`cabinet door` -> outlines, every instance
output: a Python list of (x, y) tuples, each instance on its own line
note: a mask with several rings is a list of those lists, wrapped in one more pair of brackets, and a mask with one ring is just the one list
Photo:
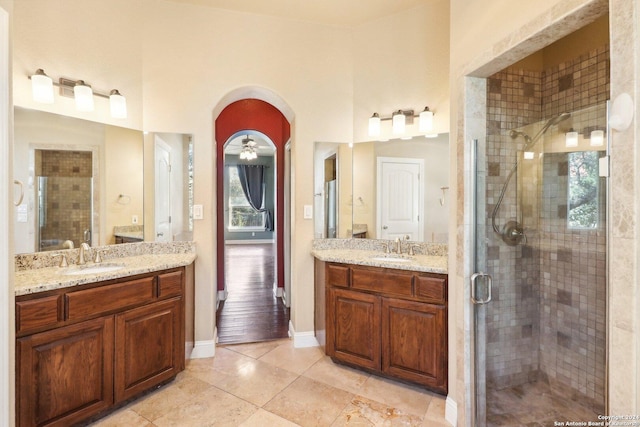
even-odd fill
[(442, 306), (390, 298), (383, 298), (382, 305), (382, 344), (383, 356), (382, 369), (386, 374), (422, 384), (440, 392), (447, 393), (447, 369), (446, 308)]
[(120, 402), (173, 377), (182, 369), (184, 357), (184, 342), (181, 331), (183, 327), (182, 298), (175, 298), (138, 308), (116, 315), (116, 344), (115, 377), (115, 402)]
[(16, 351), (17, 391), (17, 426), (53, 425), (58, 426), (68, 426), (87, 418), (108, 408), (113, 403), (113, 347), (114, 329), (113, 316), (91, 320), (46, 332), (31, 335), (17, 340)]
[(370, 369), (379, 370), (381, 353), (380, 340), (380, 314), (381, 306), (380, 297), (374, 295), (340, 289), (330, 288), (328, 293), (329, 303), (327, 321), (331, 323), (331, 328), (327, 324), (327, 354), (341, 361)]

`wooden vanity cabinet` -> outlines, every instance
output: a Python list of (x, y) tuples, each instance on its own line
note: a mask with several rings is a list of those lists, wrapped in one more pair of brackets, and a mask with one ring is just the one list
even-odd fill
[(326, 282), (326, 353), (335, 361), (365, 369), (371, 372), (419, 384), (439, 393), (447, 394), (447, 310), (446, 293), (447, 275), (362, 266), (327, 263), (325, 272)]
[(18, 426), (67, 426), (82, 422), (174, 377), (185, 367), (185, 324), (184, 307), (185, 267), (30, 295), (16, 297), (16, 413)]

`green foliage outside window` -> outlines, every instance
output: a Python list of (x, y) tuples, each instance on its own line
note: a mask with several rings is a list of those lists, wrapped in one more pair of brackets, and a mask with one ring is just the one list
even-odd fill
[(585, 151), (579, 152), (568, 153), (568, 224), (569, 228), (582, 229), (593, 229), (598, 227), (598, 188), (599, 176), (598, 172), (599, 160), (599, 151)]
[(229, 177), (228, 199), (229, 215), (229, 228), (238, 229), (264, 229), (265, 225), (265, 217), (264, 213), (258, 212), (251, 207), (242, 189), (236, 167), (228, 167)]

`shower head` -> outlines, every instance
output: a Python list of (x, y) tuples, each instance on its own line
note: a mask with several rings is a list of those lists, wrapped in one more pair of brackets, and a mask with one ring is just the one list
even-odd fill
[(513, 139), (517, 138), (519, 136), (523, 136), (527, 144), (531, 143), (532, 140), (530, 136), (523, 132), (514, 130), (511, 130), (509, 133), (510, 137)]
[(571, 113), (565, 112), (548, 120), (533, 138), (521, 131), (513, 130), (509, 131), (509, 135), (513, 140), (521, 135), (524, 139), (526, 144), (523, 151), (529, 150), (538, 140), (551, 126), (556, 125), (561, 122), (571, 117)]

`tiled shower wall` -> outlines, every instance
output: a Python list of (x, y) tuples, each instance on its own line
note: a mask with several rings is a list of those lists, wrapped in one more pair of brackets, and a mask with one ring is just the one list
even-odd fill
[[(487, 257), (488, 271), (494, 278), (494, 303), (487, 305), (487, 380), (490, 387), (501, 388), (520, 384), (542, 378), (554, 384), (573, 387), (574, 392), (599, 404), (604, 403), (605, 305), (605, 227), (604, 205), (597, 230), (584, 231), (568, 230), (566, 226), (566, 209), (558, 197), (554, 203), (549, 202), (549, 190), (563, 195), (566, 205), (566, 175), (560, 174), (563, 155), (545, 155), (541, 165), (544, 172), (527, 164), (512, 178), (496, 219), (500, 228), (510, 219), (521, 218), (527, 229), (527, 243), (508, 247), (491, 229), (491, 214), (507, 177), (516, 160), (516, 152), (524, 146), (524, 137), (509, 138), (509, 130), (591, 106), (604, 103), (609, 96), (609, 47), (603, 47), (542, 72), (507, 69), (492, 76), (487, 83), (488, 128), (487, 133)], [(600, 201), (603, 206), (606, 194), (601, 190)]]
[[(487, 132), (487, 231), (487, 269), (493, 278), (493, 300), (487, 307), (487, 356), (486, 373), (488, 386), (500, 388), (535, 380), (538, 370), (539, 325), (538, 320), (538, 304), (539, 284), (536, 261), (528, 246), (507, 246), (492, 229), (491, 215), (498, 201), (501, 190), (516, 161), (516, 155), (524, 146), (524, 137), (512, 138), (508, 136), (509, 130), (540, 120), (541, 116), (542, 84), (541, 73), (508, 69), (493, 75), (487, 82), (488, 127)], [(516, 194), (515, 189), (518, 183), (518, 175), (513, 175), (496, 216), (496, 224), (500, 230), (507, 221), (518, 217), (522, 212), (517, 211)]]
[(40, 190), (47, 196), (42, 210), (46, 213), (45, 218), (40, 218), (40, 250), (49, 250), (60, 249), (63, 241), (72, 240), (76, 248), (84, 241), (84, 230), (91, 230), (92, 214), (92, 153), (86, 151), (36, 150), (36, 176), (46, 177), (46, 187)]

